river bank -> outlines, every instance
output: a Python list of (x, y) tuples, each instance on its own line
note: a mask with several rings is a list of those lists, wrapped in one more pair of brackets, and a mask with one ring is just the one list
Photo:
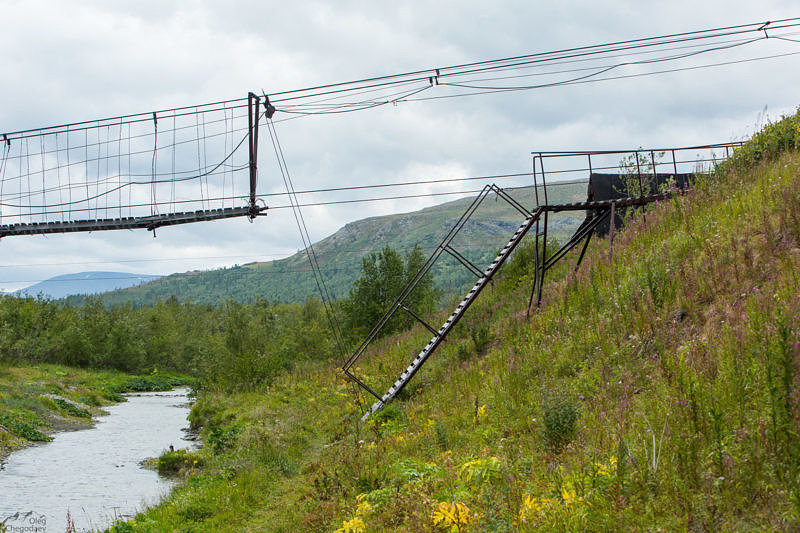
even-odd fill
[[(154, 470), (141, 467), (142, 458), (157, 456), (172, 448), (188, 452), (194, 445), (187, 440), (186, 427), (190, 406), (187, 388), (181, 388), (168, 391), (125, 394), (126, 401), (103, 407), (108, 415), (96, 418), (94, 427), (57, 434), (52, 442), (43, 445), (31, 446), (10, 455), (0, 475), (0, 523), (5, 523), (10, 531), (102, 531), (119, 521), (129, 519), (138, 512), (163, 500), (177, 482), (177, 478), (161, 476)], [(32, 525), (41, 527), (33, 530), (23, 529)]]
[(171, 374), (132, 375), (114, 371), (105, 371), (78, 369), (59, 365), (42, 364), (29, 366), (16, 366), (0, 365), (0, 464), (5, 462), (9, 454), (37, 442), (49, 442), (55, 433), (91, 428), (95, 423), (95, 418), (106, 414), (104, 407), (126, 400), (121, 394), (131, 392), (145, 392), (169, 390), (178, 386), (191, 386), (192, 378)]

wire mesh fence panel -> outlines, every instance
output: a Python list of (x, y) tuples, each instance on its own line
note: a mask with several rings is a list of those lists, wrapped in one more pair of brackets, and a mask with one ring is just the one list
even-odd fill
[(19, 132), (4, 135), (0, 174), (0, 226), (45, 224), (155, 216), (179, 213), (237, 208), (247, 205), (250, 197), (250, 170), (248, 101), (238, 100), (232, 102), (122, 117)]

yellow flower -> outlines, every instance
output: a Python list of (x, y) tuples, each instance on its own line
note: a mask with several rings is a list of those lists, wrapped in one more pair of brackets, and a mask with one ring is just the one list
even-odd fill
[(538, 515), (553, 505), (554, 500), (547, 498), (539, 498), (529, 495), (527, 495), (523, 501), (519, 513), (519, 520), (524, 523)]
[(487, 408), (485, 404), (480, 406), (477, 410), (476, 416), (478, 420), (482, 420), (486, 418), (488, 416), (487, 412)]
[(582, 501), (582, 500), (577, 494), (575, 488), (563, 487), (562, 486), (561, 495), (564, 502), (567, 506), (571, 506)]
[(433, 523), (440, 526), (460, 528), (460, 526), (465, 525), (477, 518), (477, 515), (470, 515), (470, 510), (464, 503), (456, 501), (451, 503), (445, 502), (440, 502), (435, 509), (433, 515)]
[(608, 465), (601, 463), (593, 463), (596, 469), (597, 475), (609, 478), (612, 477), (616, 469), (617, 464), (616, 457), (612, 456), (609, 460)]
[(356, 515), (360, 516), (364, 516), (372, 512), (372, 506), (366, 501), (361, 501), (356, 508)]
[(358, 515), (352, 519), (348, 521), (344, 521), (342, 527), (336, 530), (336, 533), (365, 533), (366, 529), (366, 525), (360, 517)]

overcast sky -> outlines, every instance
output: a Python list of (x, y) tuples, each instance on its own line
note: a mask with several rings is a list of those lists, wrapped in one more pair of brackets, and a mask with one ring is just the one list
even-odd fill
[[(672, 33), (800, 16), (796, 2), (735, 0), (654, 2), (528, 1), (313, 2), (71, 1), (0, 1), (0, 34), (3, 43), (0, 67), (0, 132), (31, 128), (246, 96), (247, 91), (269, 92), (453, 64)], [(772, 118), (794, 111), (799, 103), (800, 55), (706, 69), (554, 88), (424, 102), (411, 102), (352, 114), (317, 117), (277, 124), (296, 189), (519, 172), (530, 169), (530, 151), (682, 146), (740, 139), (751, 133), (764, 107)], [(280, 258), (303, 247), (289, 210), (277, 210), (250, 223), (243, 219), (159, 229), (157, 239), (145, 230), (45, 236), (6, 237), (0, 240), (0, 290), (10, 291), (59, 274), (91, 270), (163, 274)], [(415, 210), (447, 198), (307, 208), (304, 212), (314, 241), (327, 236), (349, 221), (373, 215)], [(753, 45), (664, 67), (695, 65), (800, 51), (800, 44), (768, 40)], [(282, 183), (267, 150), (262, 150), (259, 181), (262, 192), (281, 191)], [(453, 190), (455, 185), (418, 187), (414, 192)]]

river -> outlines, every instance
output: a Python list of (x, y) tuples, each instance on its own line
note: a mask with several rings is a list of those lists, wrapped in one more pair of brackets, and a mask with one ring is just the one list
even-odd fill
[(116, 518), (127, 519), (144, 507), (156, 503), (169, 492), (175, 481), (163, 478), (153, 471), (138, 465), (145, 458), (158, 456), (172, 444), (176, 449), (192, 445), (184, 439), (189, 409), (186, 389), (125, 395), (129, 401), (105, 407), (109, 415), (96, 418), (96, 425), (89, 429), (55, 434), (53, 442), (29, 447), (11, 454), (0, 472), (0, 524), (4, 519), (9, 532), (40, 533), (65, 532), (68, 511), (78, 531), (102, 530), (110, 526)]

